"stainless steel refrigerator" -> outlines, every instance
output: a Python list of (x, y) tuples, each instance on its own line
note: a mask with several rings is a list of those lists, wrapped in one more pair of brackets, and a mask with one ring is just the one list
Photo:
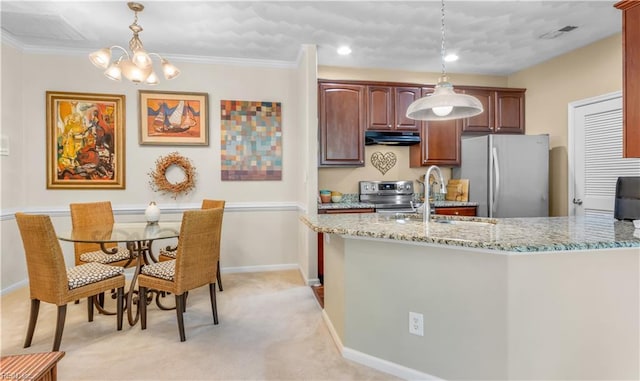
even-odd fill
[(461, 167), (453, 167), (452, 178), (459, 179), (469, 179), (469, 201), (479, 202), (477, 215), (487, 217), (539, 217), (548, 216), (549, 160), (549, 135), (499, 135), (493, 134), (476, 137), (463, 137), (461, 144)]

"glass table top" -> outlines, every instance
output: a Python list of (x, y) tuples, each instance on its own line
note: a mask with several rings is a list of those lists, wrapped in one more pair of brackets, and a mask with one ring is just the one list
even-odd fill
[(118, 223), (103, 225), (96, 225), (64, 232), (57, 235), (60, 240), (75, 242), (105, 243), (118, 242), (147, 241), (160, 239), (175, 238), (179, 236), (181, 224), (181, 221), (167, 221), (153, 224), (149, 224), (145, 222), (136, 222)]

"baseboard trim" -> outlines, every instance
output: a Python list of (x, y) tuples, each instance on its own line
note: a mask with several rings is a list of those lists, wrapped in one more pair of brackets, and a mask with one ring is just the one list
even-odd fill
[(342, 351), (342, 356), (347, 359), (380, 371), (408, 380), (422, 380), (443, 381), (443, 379), (398, 364), (382, 359), (369, 355), (347, 347), (344, 347)]
[(382, 359), (361, 352), (344, 346), (324, 308), (322, 311), (322, 318), (338, 350), (342, 355), (346, 359), (403, 379), (410, 380), (420, 380), (443, 381), (443, 379)]
[(340, 353), (343, 353), (343, 349), (344, 347), (340, 338), (331, 321), (329, 317), (324, 309), (322, 309), (322, 315), (323, 321), (324, 321), (337, 348)]
[(229, 273), (237, 273), (260, 272), (276, 271), (289, 270), (299, 270), (299, 264), (279, 264), (277, 265), (263, 265), (251, 266), (229, 267), (223, 267), (220, 269), (222, 274)]
[(16, 290), (26, 286), (28, 285), (28, 281), (29, 280), (25, 279), (21, 281), (20, 281), (9, 286), (1, 290), (0, 291), (0, 296), (10, 293)]

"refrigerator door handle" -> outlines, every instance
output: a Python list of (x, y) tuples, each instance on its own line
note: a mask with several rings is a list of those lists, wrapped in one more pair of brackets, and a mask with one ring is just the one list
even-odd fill
[(495, 175), (495, 186), (493, 194), (493, 199), (491, 213), (490, 217), (493, 217), (497, 210), (499, 196), (500, 182), (500, 176), (499, 167), (497, 147), (493, 147), (492, 151), (494, 171)]

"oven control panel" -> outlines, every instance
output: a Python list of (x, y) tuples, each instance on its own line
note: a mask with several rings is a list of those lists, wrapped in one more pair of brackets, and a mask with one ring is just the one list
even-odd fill
[(414, 191), (413, 185), (413, 181), (400, 180), (402, 181), (359, 181), (359, 191), (360, 195), (413, 195)]

